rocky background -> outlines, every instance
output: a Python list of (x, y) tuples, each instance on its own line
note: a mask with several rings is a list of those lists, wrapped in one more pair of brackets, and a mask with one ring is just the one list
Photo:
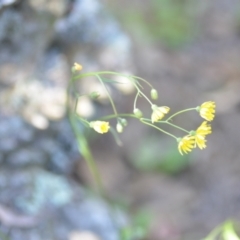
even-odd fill
[(131, 62), (130, 53), (131, 44), (127, 35), (123, 33), (118, 24), (107, 12), (102, 3), (96, 0), (54, 0), (50, 1), (40, 0), (0, 0), (0, 135), (0, 160), (1, 164), (0, 185), (0, 239), (21, 240), (25, 239), (44, 240), (56, 239), (61, 240), (94, 239), (119, 240), (119, 229), (125, 225), (127, 221), (126, 215), (117, 211), (113, 211), (107, 203), (87, 190), (74, 171), (77, 163), (82, 160), (76, 144), (74, 136), (66, 116), (66, 92), (72, 66), (75, 61), (85, 64), (90, 70), (107, 69), (130, 69)]
[[(229, 218), (240, 219), (240, 198), (239, 185), (240, 179), (239, 132), (240, 74), (239, 70), (240, 42), (239, 32), (240, 20), (240, 6), (237, 0), (164, 1), (124, 0), (119, 1), (77, 0), (0, 0), (0, 201), (0, 238), (6, 240), (53, 240), (89, 240), (93, 239), (108, 240), (120, 240), (119, 230), (130, 225), (130, 215), (142, 211), (147, 212), (149, 227), (148, 240), (184, 240), (203, 239), (213, 228)], [(75, 61), (84, 65), (84, 71), (95, 70), (112, 70), (122, 72), (131, 72), (148, 80), (159, 90), (159, 104), (170, 106), (172, 111), (196, 106), (211, 99), (217, 103), (217, 116), (213, 123), (213, 134), (209, 136), (207, 149), (181, 157), (176, 149), (176, 143), (164, 135), (151, 130), (135, 121), (130, 121), (126, 130), (121, 136), (123, 147), (117, 146), (110, 135), (103, 136), (92, 141), (91, 146), (103, 179), (104, 186), (108, 195), (116, 203), (125, 207), (125, 211), (118, 210), (94, 194), (89, 187), (94, 185), (92, 178), (77, 148), (75, 140), (66, 116), (66, 90), (70, 75), (70, 69)], [(177, 123), (189, 129), (197, 127), (201, 121), (195, 114), (176, 119)], [(115, 100), (123, 111), (132, 111), (132, 96), (116, 94)], [(104, 103), (94, 105), (90, 102), (86, 102), (82, 105), (85, 110), (91, 109), (91, 114), (99, 114), (109, 107)], [(139, 107), (147, 112), (149, 107), (143, 102)]]

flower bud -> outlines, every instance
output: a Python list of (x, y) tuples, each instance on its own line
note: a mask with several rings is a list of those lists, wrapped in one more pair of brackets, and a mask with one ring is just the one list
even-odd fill
[(122, 126), (126, 127), (128, 123), (126, 119), (124, 118), (120, 118), (119, 120), (122, 125)]
[(100, 94), (97, 92), (93, 92), (89, 94), (90, 98), (94, 100), (97, 100), (95, 99), (99, 98)]
[(124, 128), (122, 124), (118, 122), (116, 126), (117, 131), (118, 133), (122, 133), (123, 132), (123, 128)]
[(156, 89), (152, 89), (151, 92), (151, 97), (153, 100), (157, 100), (158, 98), (158, 93)]
[(82, 70), (83, 67), (79, 64), (78, 63), (74, 63), (74, 66), (72, 68), (72, 73), (75, 73)]
[(141, 110), (137, 108), (135, 108), (133, 112), (134, 114), (137, 118), (141, 118), (143, 115)]

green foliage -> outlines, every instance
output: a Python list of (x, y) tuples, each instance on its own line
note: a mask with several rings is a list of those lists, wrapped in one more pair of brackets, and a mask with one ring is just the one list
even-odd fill
[(129, 29), (129, 31), (133, 33), (138, 37), (142, 39), (154, 42), (162, 42), (166, 46), (171, 48), (175, 48), (180, 47), (190, 41), (196, 36), (197, 32), (197, 24), (196, 17), (197, 13), (198, 5), (196, 0), (150, 0), (147, 7), (143, 9), (129, 9), (124, 9), (124, 17), (123, 21)]
[(189, 159), (188, 155), (183, 155), (185, 156), (180, 155), (178, 151), (174, 145), (170, 142), (166, 141), (166, 139), (160, 139), (159, 136), (155, 136), (147, 137), (142, 140), (142, 141), (134, 153), (132, 157), (134, 165), (138, 168), (144, 171), (155, 171), (164, 172), (168, 174), (173, 174), (177, 173), (181, 171), (189, 165)]
[(240, 229), (239, 226), (239, 225), (236, 221), (228, 220), (219, 226), (214, 229), (213, 230), (206, 238), (202, 239), (203, 240), (240, 240), (240, 238), (236, 231)]
[(144, 239), (147, 235), (149, 227), (151, 220), (151, 215), (148, 213), (150, 212), (142, 211), (138, 213), (137, 213), (135, 217), (133, 219), (132, 224), (125, 228), (121, 230), (121, 235), (120, 233), (121, 240), (139, 240)]

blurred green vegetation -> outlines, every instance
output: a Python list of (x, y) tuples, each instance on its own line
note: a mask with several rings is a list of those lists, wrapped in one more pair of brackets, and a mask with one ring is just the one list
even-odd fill
[(201, 240), (240, 240), (239, 236), (237, 232), (239, 232), (240, 227), (238, 222), (234, 220), (227, 220), (222, 224), (213, 229), (207, 237)]
[(125, 228), (121, 230), (121, 240), (140, 240), (145, 239), (148, 233), (148, 231), (152, 218), (150, 213), (146, 211), (140, 211), (133, 217), (132, 222), (132, 224)]
[(177, 148), (177, 142), (172, 139), (168, 140), (159, 138), (159, 135), (154, 135), (150, 136), (146, 136), (141, 142), (132, 155), (132, 160), (134, 165), (139, 169), (144, 171), (148, 171), (163, 172), (169, 174), (176, 174), (180, 172), (186, 168), (189, 164), (189, 155), (180, 155), (180, 154)]
[(149, 0), (144, 6), (137, 9), (129, 4), (129, 8), (124, 9), (124, 13), (118, 10), (116, 13), (120, 18), (126, 27), (135, 37), (140, 39), (144, 41), (149, 41), (155, 43), (163, 43), (166, 47), (173, 48), (177, 48), (183, 46), (197, 36), (198, 30), (196, 17), (198, 12), (198, 0)]

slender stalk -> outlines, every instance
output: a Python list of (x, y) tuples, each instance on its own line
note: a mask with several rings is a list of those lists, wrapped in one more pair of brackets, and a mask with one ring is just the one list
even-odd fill
[(139, 92), (137, 92), (137, 93), (134, 100), (134, 110), (136, 108), (136, 104), (138, 96), (139, 96)]
[(186, 109), (178, 112), (170, 116), (166, 121), (168, 121), (174, 117), (185, 112), (189, 111), (196, 110), (196, 108), (188, 108), (190, 109)]
[(140, 77), (136, 76), (133, 76), (125, 74), (121, 74), (116, 72), (108, 71), (99, 71), (95, 72), (85, 73), (75, 76), (73, 79), (74, 81), (80, 78), (94, 75), (104, 75), (108, 74), (112, 75), (116, 75), (128, 78), (129, 79), (130, 77), (135, 79), (140, 80), (144, 82), (150, 86), (152, 89), (152, 85), (144, 79)]
[(83, 156), (94, 178), (95, 182), (97, 185), (98, 190), (103, 197), (104, 195), (103, 187), (102, 185), (102, 181), (94, 159), (92, 155), (87, 141), (83, 134), (78, 131), (75, 120), (73, 115), (71, 115), (70, 118), (70, 122), (74, 132), (75, 136), (77, 140), (78, 146), (80, 152)]
[(177, 137), (175, 137), (175, 136), (160, 128), (152, 124), (147, 122), (142, 119), (140, 119), (141, 122), (154, 128), (155, 128), (160, 131), (176, 139), (177, 141)]
[(125, 113), (121, 114), (118, 114), (117, 116), (114, 114), (105, 116), (99, 119), (101, 120), (105, 120), (112, 119), (118, 117), (126, 117), (137, 118), (134, 114), (130, 114)]
[(187, 131), (187, 130), (180, 127), (167, 121), (159, 121), (159, 123), (165, 123), (172, 126), (173, 127), (174, 127), (183, 131), (187, 133), (189, 133), (189, 131)]
[(101, 78), (102, 77), (100, 77), (97, 75), (95, 75), (98, 79), (102, 85), (105, 89), (107, 93), (108, 97), (113, 109), (113, 111), (116, 117), (118, 114), (116, 108), (111, 96), (110, 95), (108, 90), (106, 86), (103, 82)]
[(149, 99), (139, 88), (136, 84), (137, 83), (133, 83), (133, 84), (137, 90), (138, 91), (138, 95), (142, 96), (141, 95), (151, 104), (149, 105), (153, 105), (151, 101)]
[(69, 121), (75, 136), (77, 140), (79, 150), (86, 162), (94, 178), (94, 180), (97, 185), (97, 189), (102, 197), (106, 198), (100, 175), (91, 152), (87, 141), (83, 134), (78, 131), (77, 125), (75, 116), (71, 113), (70, 104), (70, 95), (74, 77), (72, 77), (68, 85), (68, 96), (66, 104)]

